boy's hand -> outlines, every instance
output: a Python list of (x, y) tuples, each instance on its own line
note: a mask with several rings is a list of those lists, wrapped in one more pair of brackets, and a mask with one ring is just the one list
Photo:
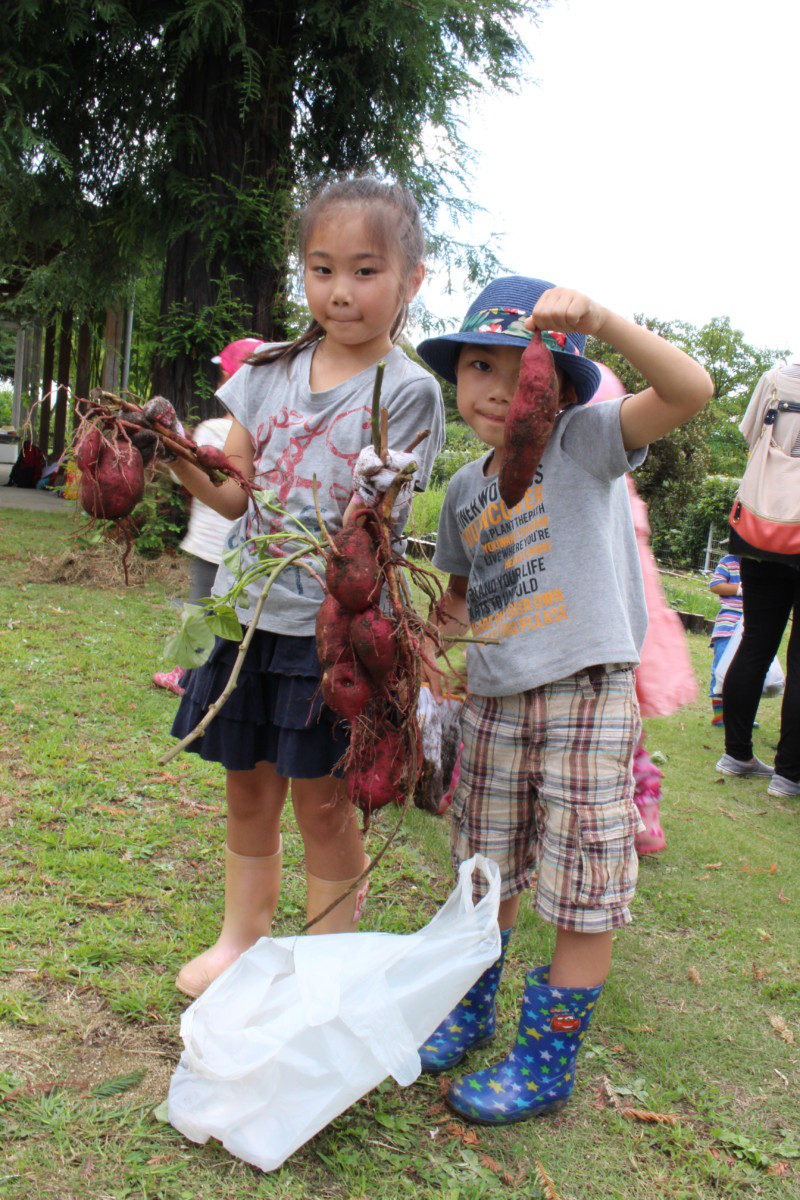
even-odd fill
[(607, 310), (582, 293), (562, 287), (554, 287), (544, 292), (535, 306), (531, 315), (524, 323), (526, 328), (532, 331), (536, 330), (583, 334), (600, 337), (607, 315)]

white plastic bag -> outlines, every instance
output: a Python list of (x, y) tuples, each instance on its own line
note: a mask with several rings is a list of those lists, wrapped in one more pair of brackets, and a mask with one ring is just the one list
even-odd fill
[[(729, 639), (728, 643), (714, 673), (713, 695), (721, 695), (726, 674), (731, 663), (741, 642), (743, 633), (743, 621), (740, 619)], [(776, 656), (769, 669), (763, 687), (762, 694), (767, 697), (777, 696), (782, 694), (785, 684), (785, 675)]]
[[(421, 1072), (418, 1048), (489, 965), (499, 957), (501, 946), (497, 917), (500, 895), (500, 871), (494, 862), (478, 855), (461, 865), (456, 888), (429, 924), (415, 934), (353, 933), (260, 940), (210, 986), (182, 1016), (181, 1031), (185, 1049), (170, 1085), (168, 1104), (169, 1121), (190, 1140), (202, 1143), (215, 1136), (233, 1154), (265, 1171), (277, 1168), (289, 1155), (390, 1074), (403, 1086), (411, 1084)], [(475, 905), (472, 898), (472, 869), (486, 876), (489, 892)]]

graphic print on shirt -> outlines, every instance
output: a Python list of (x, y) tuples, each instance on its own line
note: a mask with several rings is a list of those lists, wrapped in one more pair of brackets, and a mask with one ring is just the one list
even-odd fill
[(567, 620), (568, 616), (561, 588), (548, 578), (548, 556), (552, 550), (549, 521), (544, 502), (544, 476), (540, 467), (524, 498), (512, 511), (500, 499), (497, 478), (492, 479), (471, 502), (456, 511), (456, 520), (463, 543), (474, 558), (466, 600), (474, 636), (504, 639)]
[[(334, 474), (332, 479), (318, 480), (320, 507), (326, 519), (326, 497), (335, 502), (335, 511), (346, 505), (352, 490), (352, 470), (362, 445), (362, 432), (370, 428), (370, 415), (361, 404), (354, 408), (318, 418), (311, 417), (284, 406), (269, 415), (268, 424), (261, 423), (256, 430), (254, 458), (255, 480), (259, 487), (274, 489), (281, 507), (286, 507), (289, 496), (294, 496), (293, 511), (313, 514), (313, 531), (318, 532), (313, 492), (313, 476), (302, 473), (302, 462), (312, 444), (324, 435), (326, 449), (333, 459)], [(283, 526), (280, 517), (272, 515), (267, 532), (278, 532)], [(248, 512), (247, 536), (256, 532), (253, 512)]]

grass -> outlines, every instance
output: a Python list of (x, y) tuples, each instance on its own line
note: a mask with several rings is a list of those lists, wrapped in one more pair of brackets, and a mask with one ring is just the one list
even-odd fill
[(699, 614), (713, 620), (717, 616), (720, 605), (719, 598), (709, 590), (709, 577), (696, 573), (680, 573), (662, 570), (661, 580), (668, 602), (672, 607), (687, 612)]
[[(225, 826), (220, 771), (190, 758), (157, 767), (176, 701), (148, 684), (166, 635), (176, 622), (172, 584), (154, 578), (134, 588), (37, 583), (30, 572), (31, 548), (56, 558), (67, 548), (71, 523), (63, 515), (0, 511), (0, 736), (0, 820), (5, 837), (0, 873), (0, 1193), (7, 1200), (187, 1200), (416, 1198), (541, 1200), (534, 1164), (538, 1158), (564, 1200), (786, 1197), (799, 1191), (800, 963), (797, 932), (800, 903), (800, 804), (766, 798), (764, 783), (717, 778), (713, 766), (721, 747), (704, 698), (676, 717), (649, 722), (649, 746), (663, 755), (667, 854), (642, 862), (633, 925), (616, 938), (614, 966), (581, 1059), (574, 1101), (559, 1116), (502, 1131), (465, 1127), (443, 1110), (436, 1081), (425, 1078), (408, 1090), (386, 1082), (299, 1151), (280, 1171), (264, 1176), (227, 1155), (216, 1143), (195, 1147), (154, 1116), (180, 1052), (181, 1000), (172, 983), (177, 967), (216, 935), (222, 899), (218, 872)], [(411, 931), (430, 918), (451, 890), (445, 824), (412, 811), (397, 844), (377, 870), (366, 923), (372, 929)], [(475, 1066), (492, 1061), (512, 1036), (525, 966), (546, 960), (552, 940), (526, 901), (503, 980), (497, 1044), (473, 1056)], [(297, 930), (303, 905), (301, 845), (288, 817), (284, 844), (287, 867), (277, 933)], [(769, 760), (777, 738), (779, 700), (762, 703), (755, 752)], [(648, 1124), (622, 1115), (622, 1104), (678, 1116), (676, 1125)], [(704, 691), (711, 658), (706, 637), (691, 637), (691, 654)], [(389, 822), (379, 819), (369, 844), (377, 845)]]

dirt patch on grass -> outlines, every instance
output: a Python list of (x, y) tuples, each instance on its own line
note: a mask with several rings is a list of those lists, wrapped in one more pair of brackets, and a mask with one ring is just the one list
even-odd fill
[(157, 1105), (166, 1097), (170, 1079), (180, 1054), (176, 1023), (174, 1028), (159, 1025), (135, 1027), (121, 1023), (102, 1001), (93, 996), (82, 995), (69, 998), (53, 998), (46, 1006), (44, 1019), (34, 1027), (6, 1022), (0, 1023), (0, 1066), (23, 1078), (30, 1084), (38, 1086), (59, 1086), (86, 1096), (99, 1085), (135, 1072), (146, 1072), (140, 1082), (125, 1095), (139, 1103)]
[[(115, 590), (125, 586), (125, 576), (122, 561), (123, 547), (115, 544), (104, 544), (90, 550), (73, 549), (55, 557), (35, 556), (22, 575), (26, 582), (44, 584), (89, 584), (96, 587)], [(176, 555), (164, 554), (156, 559), (146, 559), (132, 552), (128, 560), (128, 576), (130, 586), (141, 586), (154, 580), (167, 583), (179, 594), (188, 587), (189, 575), (185, 558)]]

